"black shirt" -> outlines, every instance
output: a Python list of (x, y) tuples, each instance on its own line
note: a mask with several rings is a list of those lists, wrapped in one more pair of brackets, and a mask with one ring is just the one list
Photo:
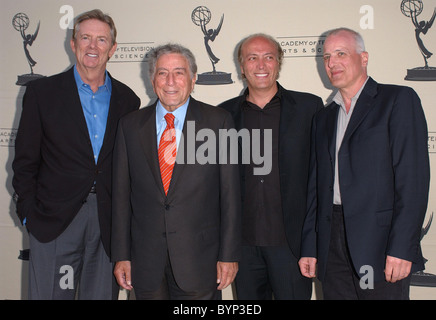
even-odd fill
[[(244, 123), (244, 127), (250, 131), (251, 143), (251, 151), (250, 164), (245, 165), (245, 186), (244, 207), (242, 223), (243, 227), (243, 245), (260, 246), (277, 246), (286, 245), (286, 241), (281, 203), (279, 172), (278, 162), (279, 132), (281, 100), (281, 95), (279, 90), (267, 105), (263, 109), (252, 103), (246, 100), (242, 106)], [(272, 151), (272, 164), (271, 173), (264, 175), (254, 175), (252, 170), (256, 167), (263, 167), (265, 164), (253, 164), (253, 137), (257, 134), (252, 129), (260, 129), (260, 156), (264, 157), (266, 148)], [(268, 141), (264, 141), (264, 134), (265, 130), (272, 130), (272, 143), (270, 146)], [(245, 95), (248, 96), (248, 88)]]

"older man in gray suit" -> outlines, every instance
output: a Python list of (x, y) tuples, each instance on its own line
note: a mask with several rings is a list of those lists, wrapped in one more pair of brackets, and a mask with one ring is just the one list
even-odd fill
[[(129, 290), (134, 288), (137, 299), (220, 299), (222, 290), (232, 282), (238, 269), (240, 242), (240, 218), (238, 166), (226, 161), (220, 161), (218, 151), (215, 159), (204, 164), (179, 158), (188, 154), (186, 146), (195, 143), (195, 155), (203, 143), (190, 136), (187, 127), (195, 128), (195, 136), (201, 129), (206, 129), (218, 138), (220, 129), (228, 130), (234, 126), (230, 113), (196, 100), (190, 96), (195, 83), (196, 69), (195, 58), (189, 50), (178, 45), (165, 45), (155, 49), (150, 56), (150, 74), (154, 90), (159, 98), (154, 104), (124, 117), (120, 123), (114, 153), (114, 168), (112, 256), (116, 262), (115, 273), (120, 285)], [(180, 143), (183, 137), (196, 140)]]

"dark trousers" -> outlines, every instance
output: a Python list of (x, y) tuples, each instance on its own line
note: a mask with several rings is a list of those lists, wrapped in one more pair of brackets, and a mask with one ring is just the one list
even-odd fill
[(409, 299), (409, 294), (410, 276), (400, 281), (394, 283), (390, 283), (386, 281), (375, 282), (373, 290), (364, 285), (362, 287), (360, 283), (360, 278), (353, 267), (347, 244), (343, 212), (342, 207), (335, 205), (333, 211), (331, 233), (331, 238), (325, 278), (322, 284), (324, 299), (329, 300), (405, 300)]
[(222, 300), (222, 294), (220, 290), (215, 289), (204, 291), (199, 291), (187, 292), (181, 289), (178, 285), (175, 279), (173, 274), (170, 260), (168, 255), (163, 278), (160, 287), (156, 290), (151, 291), (146, 288), (141, 288), (140, 283), (135, 282), (134, 287), (134, 293), (137, 300)]
[(80, 210), (68, 227), (57, 239), (47, 243), (40, 243), (30, 232), (29, 237), (30, 250), (29, 263), (29, 299), (44, 300), (68, 300), (77, 298), (84, 300), (109, 300), (118, 298), (118, 288), (113, 272), (113, 266), (103, 247), (100, 237), (100, 231), (97, 208), (96, 194), (90, 194)]
[(280, 247), (268, 247), (244, 246), (242, 249), (242, 258), (239, 264), (239, 270), (235, 280), (237, 299), (242, 300), (270, 300), (274, 298), (276, 300), (307, 300), (311, 298), (312, 290), (312, 280), (302, 276), (299, 270), (297, 261), (288, 246)]

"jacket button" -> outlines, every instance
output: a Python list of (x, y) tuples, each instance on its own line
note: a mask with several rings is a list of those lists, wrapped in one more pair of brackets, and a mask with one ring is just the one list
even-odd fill
[(170, 209), (170, 205), (169, 204), (165, 204), (165, 209), (168, 210)]

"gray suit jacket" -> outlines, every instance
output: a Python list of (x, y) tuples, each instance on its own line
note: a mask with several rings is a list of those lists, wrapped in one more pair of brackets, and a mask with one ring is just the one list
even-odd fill
[(114, 261), (130, 260), (132, 264), (132, 284), (147, 290), (156, 290), (161, 283), (167, 258), (169, 255), (174, 276), (179, 286), (186, 291), (213, 289), (216, 284), (217, 261), (234, 262), (240, 259), (240, 193), (238, 175), (238, 166), (234, 164), (219, 164), (217, 151), (214, 163), (209, 164), (189, 163), (180, 160), (180, 154), (193, 156), (193, 150), (188, 151), (190, 144), (195, 143), (195, 153), (202, 153), (203, 141), (194, 141), (195, 137), (187, 135), (187, 121), (195, 122), (195, 133), (202, 129), (210, 129), (215, 134), (218, 146), (219, 129), (231, 129), (233, 125), (232, 117), (226, 111), (197, 101), (191, 97), (186, 116), (183, 132), (185, 142), (180, 144), (177, 158), (167, 197), (165, 194), (160, 175), (157, 151), (156, 120), (156, 103), (128, 115), (120, 121), (114, 153), (114, 167), (112, 256)]

